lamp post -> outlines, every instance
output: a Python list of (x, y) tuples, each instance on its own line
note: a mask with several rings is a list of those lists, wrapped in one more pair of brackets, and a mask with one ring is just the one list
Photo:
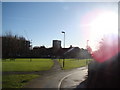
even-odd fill
[(87, 40), (87, 46), (86, 46), (88, 50), (88, 44), (89, 40)]
[[(62, 32), (64, 35), (64, 49), (65, 47), (65, 32), (63, 30)], [(64, 55), (63, 57), (63, 67), (64, 69), (65, 61), (65, 59), (64, 61), (65, 57)]]
[(64, 49), (65, 47), (65, 32), (63, 30), (62, 32), (64, 35)]
[(32, 61), (31, 56), (32, 58), (31, 54), (32, 46), (32, 39), (30, 42), (31, 46), (30, 47), (30, 63)]
[[(88, 53), (88, 44), (89, 40), (87, 40), (87, 44), (86, 47)], [(87, 54), (86, 64), (87, 66), (87, 62), (88, 56)]]

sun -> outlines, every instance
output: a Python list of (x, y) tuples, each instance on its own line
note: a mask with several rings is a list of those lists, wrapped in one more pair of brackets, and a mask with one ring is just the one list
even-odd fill
[(112, 35), (114, 36), (118, 36), (118, 12), (115, 11), (117, 10), (105, 9), (94, 9), (90, 11), (86, 13), (85, 13), (81, 20), (80, 27), (80, 28), (82, 31), (84, 35), (84, 39), (87, 40), (89, 40), (89, 46), (91, 46), (93, 51), (94, 51), (98, 48), (96, 48), (98, 44), (101, 40), (103, 37), (111, 35), (112, 37)]
[(100, 38), (105, 35), (112, 34), (118, 34), (118, 14), (114, 12), (110, 11), (112, 12), (108, 11), (110, 12), (107, 11), (105, 12), (103, 12), (96, 16), (90, 23), (90, 30), (92, 37), (93, 38), (100, 37)]
[(91, 42), (91, 46), (94, 47), (94, 51), (96, 48), (98, 43), (104, 36), (111, 35), (118, 35), (118, 14), (114, 12), (110, 11), (104, 11), (100, 13), (93, 18), (92, 19), (89, 23), (89, 39)]

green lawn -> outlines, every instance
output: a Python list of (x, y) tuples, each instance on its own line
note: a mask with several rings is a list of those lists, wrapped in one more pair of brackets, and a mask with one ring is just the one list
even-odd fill
[(63, 66), (63, 59), (60, 59), (59, 62), (60, 64), (63, 68), (64, 69), (70, 69), (79, 67), (86, 66), (90, 60), (91, 59), (65, 59), (64, 62), (64, 67)]
[(25, 74), (23, 75), (6, 75), (2, 76), (3, 79), (2, 84), (2, 88), (21, 88), (29, 81), (40, 76), (41, 75), (31, 74)]
[(48, 70), (53, 66), (54, 62), (50, 59), (31, 59), (33, 61), (29, 61), (31, 60), (29, 59), (25, 58), (27, 59), (23, 58), (25, 59), (15, 59), (15, 61), (10, 61), (9, 59), (5, 61), (2, 62), (2, 70), (5, 71), (39, 71)]
[[(54, 63), (53, 60), (49, 59), (39, 59), (31, 58), (33, 59), (26, 58), (22, 59), (18, 58), (16, 59), (14, 60), (16, 61), (10, 61), (10, 59), (4, 60), (2, 62), (2, 71), (39, 71), (48, 70), (52, 67)], [(40, 76), (41, 75), (31, 74), (26, 74), (22, 75), (6, 75), (2, 76), (2, 87), (5, 88), (21, 88), (29, 81)]]

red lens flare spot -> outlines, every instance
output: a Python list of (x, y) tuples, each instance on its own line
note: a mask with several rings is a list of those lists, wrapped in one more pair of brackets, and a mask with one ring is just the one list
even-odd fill
[(88, 50), (92, 55), (93, 59), (101, 63), (107, 61), (108, 60), (117, 54), (120, 50), (118, 47), (119, 45), (118, 40), (120, 39), (116, 36), (109, 36), (111, 37), (106, 37), (102, 39), (99, 43), (99, 46), (97, 50), (95, 51), (91, 51), (93, 50), (89, 47), (87, 48)]

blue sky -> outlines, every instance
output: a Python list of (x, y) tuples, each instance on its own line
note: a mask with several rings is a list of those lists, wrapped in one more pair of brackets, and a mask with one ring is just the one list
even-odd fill
[[(6, 2), (2, 3), (2, 30), (3, 34), (6, 32), (11, 32), (14, 34), (25, 37), (27, 39), (32, 40), (32, 45), (35, 46), (39, 46), (43, 45), (47, 47), (52, 47), (52, 40), (61, 40), (62, 42), (62, 47), (63, 45), (63, 35), (61, 32), (61, 31), (65, 31), (66, 33), (66, 47), (69, 47), (70, 45), (77, 46), (81, 48), (85, 48), (86, 46), (86, 41), (90, 38), (89, 35), (84, 32), (85, 29), (82, 27), (84, 19), (86, 15), (92, 11), (97, 9), (104, 10), (109, 10), (115, 12), (117, 12), (117, 3), (103, 3), (83, 2), (70, 2), (26, 2)], [(91, 17), (92, 16), (88, 17), (91, 18)]]

